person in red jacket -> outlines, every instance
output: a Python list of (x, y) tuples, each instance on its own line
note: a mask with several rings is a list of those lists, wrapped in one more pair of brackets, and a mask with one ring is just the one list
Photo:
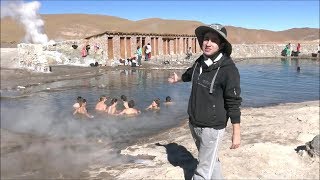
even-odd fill
[(297, 47), (296, 52), (299, 53), (300, 53), (300, 50), (301, 46), (299, 42), (297, 45)]

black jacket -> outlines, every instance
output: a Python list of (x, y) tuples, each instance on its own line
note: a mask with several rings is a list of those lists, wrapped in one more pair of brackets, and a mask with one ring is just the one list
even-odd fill
[[(203, 66), (204, 57), (200, 56), (195, 62), (193, 66), (186, 71), (182, 76), (182, 80), (185, 82), (192, 81), (192, 89), (189, 101), (188, 110), (190, 123), (195, 126), (202, 127), (211, 127), (215, 129), (222, 129), (226, 127), (228, 118), (230, 117), (232, 123), (240, 123), (240, 115), (241, 117), (240, 107), (242, 100), (240, 96), (241, 91), (240, 86), (240, 76), (238, 70), (233, 61), (229, 56), (223, 55), (217, 63), (210, 66)], [(200, 71), (200, 66), (203, 67), (201, 75), (199, 77)], [(217, 76), (213, 81), (215, 75)]]

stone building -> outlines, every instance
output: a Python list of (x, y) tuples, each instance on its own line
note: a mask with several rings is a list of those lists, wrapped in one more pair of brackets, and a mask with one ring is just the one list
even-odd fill
[[(103, 33), (91, 36), (86, 38), (81, 47), (82, 48), (87, 45), (91, 45), (89, 46), (92, 47), (98, 46), (106, 61), (111, 60), (127, 59), (128, 58), (133, 57), (138, 46), (142, 47), (143, 51), (143, 59), (144, 57), (144, 46), (150, 43), (152, 50), (151, 55), (151, 59), (160, 59), (170, 55), (185, 56), (188, 47), (191, 47), (193, 53), (197, 53), (201, 51), (197, 39), (194, 35), (179, 34), (167, 34), (145, 33), (141, 33), (131, 32), (131, 33), (107, 31)], [(94, 48), (90, 48), (91, 53), (96, 53)]]
[[(26, 44), (22, 43), (17, 45), (18, 53), (18, 59), (19, 66), (33, 71), (46, 72), (50, 72), (50, 66), (55, 65), (66, 65), (89, 66), (96, 63), (108, 66), (115, 66), (119, 65), (119, 59), (127, 59), (135, 56), (135, 52), (138, 46), (143, 47), (149, 43), (152, 45), (151, 61), (161, 63), (166, 61), (173, 62), (182, 62), (194, 61), (202, 52), (199, 46), (197, 39), (194, 35), (176, 34), (137, 33), (112, 32), (108, 31), (106, 32), (81, 39), (64, 41), (44, 44)], [(236, 58), (281, 57), (281, 52), (286, 44), (232, 44), (232, 52), (231, 57)], [(306, 43), (301, 45), (299, 57), (310, 57), (315, 55), (319, 57), (317, 43)], [(188, 47), (191, 47), (194, 58), (186, 60), (185, 58)], [(81, 51), (89, 45), (90, 49), (86, 50), (87, 54), (83, 56)], [(143, 52), (143, 59), (145, 58)]]

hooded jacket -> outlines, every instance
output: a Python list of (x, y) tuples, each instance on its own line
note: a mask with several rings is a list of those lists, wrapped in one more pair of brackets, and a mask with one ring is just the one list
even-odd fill
[[(204, 57), (200, 56), (195, 62), (191, 68), (187, 69), (185, 73), (181, 77), (184, 82), (192, 81), (192, 88), (188, 106), (189, 121), (192, 125), (200, 127), (210, 127), (216, 129), (222, 129), (226, 127), (229, 116), (232, 124), (240, 123), (240, 115), (241, 117), (240, 107), (242, 100), (240, 96), (241, 91), (240, 86), (240, 76), (238, 70), (233, 61), (229, 56), (223, 55), (219, 61), (209, 66), (204, 65)], [(202, 73), (200, 73), (201, 69), (202, 66)]]

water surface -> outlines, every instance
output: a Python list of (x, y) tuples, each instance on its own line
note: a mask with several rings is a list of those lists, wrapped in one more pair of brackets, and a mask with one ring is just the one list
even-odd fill
[[(32, 86), (24, 89), (1, 91), (1, 128), (8, 129), (14, 132), (21, 132), (34, 135), (41, 138), (32, 138), (21, 145), (15, 146), (1, 155), (1, 172), (1, 177), (15, 179), (25, 178), (32, 179), (54, 178), (65, 177), (79, 179), (81, 173), (89, 163), (98, 162), (104, 166), (108, 166), (116, 163), (131, 162), (130, 158), (124, 158), (118, 154), (118, 150), (142, 137), (176, 126), (183, 120), (187, 118), (187, 104), (191, 90), (190, 83), (184, 83), (168, 84), (167, 79), (173, 70), (133, 70), (104, 71), (101, 76), (75, 80), (66, 80)], [(289, 102), (299, 102), (313, 100), (319, 100), (319, 61), (303, 59), (251, 59), (238, 62), (237, 66), (240, 72), (243, 103), (242, 107), (250, 107), (265, 106)], [(136, 108), (140, 109), (143, 113), (136, 117), (117, 117), (94, 113), (95, 105), (100, 95), (106, 95), (112, 98), (119, 98), (122, 94), (127, 96), (129, 100), (133, 99), (136, 103)], [(95, 115), (95, 119), (80, 119), (72, 116), (72, 106), (77, 96), (81, 96), (87, 99), (89, 112)], [(160, 111), (156, 112), (143, 110), (156, 98), (160, 98), (163, 102), (166, 96), (171, 96), (175, 104), (168, 107), (162, 104)], [(182, 69), (175, 72), (182, 73)], [(296, 67), (300, 67), (299, 72)]]
[[(189, 83), (183, 83), (169, 84), (166, 79), (174, 70), (143, 70), (134, 69), (130, 70), (106, 71), (103, 75), (92, 78), (73, 80), (67, 80), (32, 86), (18, 91), (2, 92), (1, 107), (1, 127), (15, 130), (17, 131), (47, 134), (54, 136), (107, 136), (113, 139), (121, 139), (127, 136), (130, 139), (135, 135), (139, 136), (145, 133), (155, 132), (159, 130), (177, 125), (182, 120), (187, 118), (186, 110), (191, 88)], [(243, 103), (242, 107), (252, 107), (272, 105), (274, 104), (292, 102), (299, 102), (319, 99), (319, 61), (303, 59), (252, 59), (236, 62), (241, 76), (241, 83)], [(100, 95), (106, 95), (112, 98), (118, 98), (121, 105), (120, 96), (125, 94), (129, 100), (133, 99), (136, 103), (136, 108), (142, 110), (142, 114), (137, 117), (130, 118), (109, 116), (96, 114), (93, 109)], [(87, 99), (89, 112), (97, 117), (92, 120), (79, 120), (72, 116), (72, 106), (77, 96), (81, 96)], [(158, 98), (164, 101), (166, 96), (171, 96), (175, 104), (169, 107), (162, 106), (160, 112), (145, 111), (144, 109), (151, 103), (153, 99)], [(184, 70), (175, 70), (181, 74)], [(296, 67), (300, 67), (299, 72)], [(20, 96), (24, 98), (15, 98)]]

